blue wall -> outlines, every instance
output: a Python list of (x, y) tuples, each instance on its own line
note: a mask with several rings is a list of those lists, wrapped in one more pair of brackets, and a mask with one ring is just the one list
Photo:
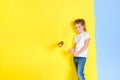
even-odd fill
[(96, 27), (95, 31), (96, 37), (97, 55), (97, 60), (98, 76), (99, 80), (120, 80), (120, 0), (95, 0), (95, 7), (94, 5), (95, 11), (96, 24), (95, 28)]

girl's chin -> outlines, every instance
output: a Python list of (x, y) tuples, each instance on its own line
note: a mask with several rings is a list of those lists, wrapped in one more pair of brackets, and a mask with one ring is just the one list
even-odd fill
[(77, 32), (80, 33), (81, 33), (81, 31)]
[(77, 33), (82, 33), (84, 31), (80, 31)]

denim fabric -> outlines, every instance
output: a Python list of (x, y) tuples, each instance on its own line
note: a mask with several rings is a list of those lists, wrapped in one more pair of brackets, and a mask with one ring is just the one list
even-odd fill
[(78, 76), (78, 80), (85, 80), (84, 73), (84, 68), (86, 60), (86, 57), (73, 57), (73, 59), (76, 70)]

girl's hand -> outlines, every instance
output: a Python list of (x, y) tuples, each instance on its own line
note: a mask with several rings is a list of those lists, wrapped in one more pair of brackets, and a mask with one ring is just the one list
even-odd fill
[(81, 53), (79, 52), (77, 52), (73, 55), (76, 56), (77, 56)]
[(68, 52), (73, 53), (74, 51), (73, 47), (72, 49), (71, 47), (68, 51)]
[(74, 49), (72, 48), (71, 47), (68, 51), (68, 52), (73, 53), (74, 53)]
[(75, 57), (76, 54), (74, 48), (71, 48), (67, 51), (73, 54)]

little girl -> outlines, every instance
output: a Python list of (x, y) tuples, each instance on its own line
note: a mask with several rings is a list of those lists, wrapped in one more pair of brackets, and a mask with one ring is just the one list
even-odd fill
[(86, 32), (86, 28), (84, 19), (77, 19), (74, 21), (74, 25), (77, 32), (77, 36), (76, 34), (74, 38), (75, 47), (68, 50), (69, 52), (73, 54), (73, 60), (75, 65), (76, 71), (78, 75), (78, 79), (81, 80), (85, 80), (84, 72), (84, 68), (85, 64), (88, 51), (88, 46), (90, 41), (90, 37), (88, 33)]

